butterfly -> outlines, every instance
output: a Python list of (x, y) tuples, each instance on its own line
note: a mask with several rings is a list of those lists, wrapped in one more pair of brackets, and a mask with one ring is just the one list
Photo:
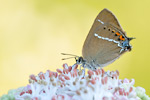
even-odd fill
[(66, 54), (62, 53), (64, 55), (69, 55), (74, 56), (74, 57), (76, 60), (76, 64), (80, 64), (85, 68), (87, 68), (93, 70), (97, 69), (99, 67), (103, 67), (108, 65), (109, 64), (110, 64), (120, 57), (123, 54), (128, 51), (131, 51), (132, 47), (130, 44), (130, 41), (135, 38), (130, 37), (132, 38), (127, 37), (125, 32), (122, 28), (119, 22), (115, 16), (112, 12), (105, 8), (99, 13), (94, 22), (92, 26), (84, 43), (82, 51), (82, 55), (81, 57), (74, 55), (70, 54)]

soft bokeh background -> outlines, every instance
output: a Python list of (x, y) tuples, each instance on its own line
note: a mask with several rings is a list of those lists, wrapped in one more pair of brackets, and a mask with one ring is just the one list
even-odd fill
[(61, 68), (62, 64), (66, 62), (70, 65), (74, 64), (76, 60), (72, 59), (64, 61), (60, 58), (67, 57), (60, 54), (62, 52), (74, 54), (81, 55), (82, 47), (85, 39), (91, 27), (93, 22), (97, 15), (103, 8), (107, 8), (113, 12), (116, 15), (125, 31), (126, 31), (128, 36), (136, 37), (136, 40), (130, 41), (133, 46), (132, 52), (127, 53), (121, 57), (121, 58), (105, 68), (105, 70), (114, 70), (118, 69), (120, 72), (120, 78), (134, 78), (136, 81), (135, 85), (144, 87), (148, 95), (150, 95), (150, 78), (149, 80), (150, 74), (150, 27), (150, 0), (85, 0), (0, 0), (0, 96), (6, 93), (10, 89), (15, 89), (22, 86), (26, 86), (28, 83), (29, 75), (33, 74), (37, 74), (42, 71), (44, 72), (48, 69), (55, 71), (57, 68)]

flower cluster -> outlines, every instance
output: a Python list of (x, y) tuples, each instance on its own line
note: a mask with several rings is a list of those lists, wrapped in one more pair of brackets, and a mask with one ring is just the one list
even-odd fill
[(101, 68), (94, 71), (90, 70), (87, 71), (87, 75), (85, 74), (85, 70), (81, 70), (77, 69), (79, 65), (68, 66), (67, 64), (63, 64), (63, 69), (57, 69), (57, 72), (53, 72), (49, 70), (46, 71), (46, 73), (40, 72), (37, 76), (33, 75), (30, 75), (29, 84), (30, 82), (30, 84), (24, 87), (19, 88), (15, 90), (10, 90), (7, 95), (3, 95), (0, 99), (1, 100), (150, 100), (149, 96), (145, 94), (145, 89), (141, 87), (134, 87), (134, 83), (135, 83), (134, 79), (128, 80), (130, 79), (122, 79), (124, 80), (119, 79), (119, 72), (118, 70), (114, 71), (105, 71)]

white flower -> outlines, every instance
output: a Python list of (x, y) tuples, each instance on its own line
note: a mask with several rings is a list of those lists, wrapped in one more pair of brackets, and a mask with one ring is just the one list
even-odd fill
[(63, 69), (57, 69), (57, 72), (53, 72), (48, 70), (44, 73), (40, 72), (37, 76), (33, 75), (30, 75), (29, 83), (31, 83), (25, 87), (19, 88), (10, 92), (6, 95), (3, 95), (0, 99), (1, 100), (150, 100), (149, 95), (148, 97), (145, 93), (145, 89), (141, 87), (134, 87), (135, 80), (134, 79), (128, 80), (130, 79), (122, 79), (124, 80), (119, 79), (119, 72), (118, 70), (114, 71), (108, 71), (106, 72), (102, 69), (98, 69), (94, 71), (90, 70), (89, 69), (86, 76), (85, 74), (85, 70), (81, 70), (77, 69), (79, 65), (68, 66), (67, 64), (63, 64)]

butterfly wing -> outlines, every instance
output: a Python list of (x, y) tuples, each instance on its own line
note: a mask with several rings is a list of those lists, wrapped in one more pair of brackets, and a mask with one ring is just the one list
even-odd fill
[[(106, 9), (104, 9), (99, 13), (94, 22), (92, 26), (92, 28), (91, 28), (89, 33), (93, 33), (93, 31), (96, 31), (94, 30), (102, 24), (105, 23), (109, 23), (114, 25), (115, 26), (119, 29), (123, 31), (123, 30), (119, 22), (115, 16), (112, 12), (105, 8)], [(103, 23), (101, 23), (102, 21)]]
[(109, 10), (105, 9), (101, 11), (95, 20), (93, 25), (84, 43), (82, 51), (83, 57), (86, 61), (86, 62), (90, 63), (94, 62), (97, 65), (102, 66), (100, 67), (105, 66), (110, 63), (116, 60), (124, 51), (121, 52), (122, 48), (119, 44), (122, 43), (118, 40), (119, 36), (115, 36), (116, 33), (121, 33), (119, 34), (125, 35), (125, 34), (122, 29), (117, 19), (116, 18)]

